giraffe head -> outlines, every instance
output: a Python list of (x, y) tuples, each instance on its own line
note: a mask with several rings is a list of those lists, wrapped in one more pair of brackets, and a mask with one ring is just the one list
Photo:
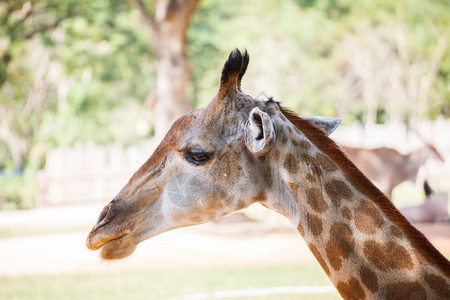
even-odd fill
[[(223, 68), (220, 86), (218, 93), (208, 106), (180, 117), (174, 124), (148, 161), (140, 168), (112, 201), (104, 208), (86, 241), (88, 248), (95, 250), (102, 248), (101, 256), (105, 259), (119, 259), (130, 255), (141, 241), (171, 229), (213, 221), (229, 213), (246, 207), (255, 202), (264, 201), (273, 183), (271, 157), (273, 150), (280, 139), (286, 139), (282, 130), (283, 123), (287, 121), (277, 102), (272, 100), (264, 101), (254, 99), (241, 91), (241, 80), (246, 70), (249, 60), (248, 54), (235, 50), (230, 55)], [(320, 117), (309, 117), (310, 120), (329, 134), (340, 124), (340, 120)]]

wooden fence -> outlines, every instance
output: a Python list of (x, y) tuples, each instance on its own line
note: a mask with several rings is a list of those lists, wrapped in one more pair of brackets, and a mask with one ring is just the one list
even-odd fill
[(111, 200), (127, 182), (132, 175), (148, 158), (154, 150), (154, 145), (150, 142), (140, 145), (126, 148), (117, 144), (113, 144), (105, 146), (93, 145), (78, 145), (72, 148), (60, 148), (54, 149), (48, 152), (46, 158), (46, 164), (44, 169), (39, 172), (38, 179), (39, 185), (37, 199), (37, 205), (44, 206), (66, 204), (73, 204), (99, 202), (105, 202)]

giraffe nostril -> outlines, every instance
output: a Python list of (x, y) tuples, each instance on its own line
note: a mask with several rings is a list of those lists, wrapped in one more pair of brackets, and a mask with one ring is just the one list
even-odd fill
[(111, 202), (111, 203), (105, 206), (100, 214), (98, 219), (94, 228), (94, 230), (96, 230), (103, 226), (107, 224), (112, 220), (114, 216), (113, 209), (113, 202)]
[(105, 206), (101, 212), (98, 219), (97, 218), (97, 223), (98, 223), (103, 220), (106, 216), (110, 208), (110, 204), (109, 204)]

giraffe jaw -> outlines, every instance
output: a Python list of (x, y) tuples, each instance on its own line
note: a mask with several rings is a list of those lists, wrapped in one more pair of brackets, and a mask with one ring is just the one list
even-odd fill
[(130, 238), (125, 235), (106, 242), (102, 247), (101, 245), (101, 249), (100, 256), (105, 260), (115, 260), (122, 259), (131, 255), (135, 251), (137, 244)]

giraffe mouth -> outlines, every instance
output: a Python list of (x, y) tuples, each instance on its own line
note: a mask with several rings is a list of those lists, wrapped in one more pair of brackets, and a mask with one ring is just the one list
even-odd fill
[(106, 229), (107, 225), (103, 225), (100, 227), (94, 227), (87, 237), (86, 241), (86, 245), (88, 249), (93, 250), (97, 250), (101, 249), (100, 255), (103, 259), (108, 260), (112, 260), (124, 258), (132, 254), (135, 249), (137, 244), (135, 243), (133, 238), (128, 230), (117, 234), (108, 234)]
[(107, 243), (114, 242), (121, 239), (122, 238), (127, 235), (127, 232), (122, 233), (115, 236), (113, 236), (105, 238), (100, 238), (97, 236), (97, 232), (95, 232), (95, 227), (89, 234), (86, 240), (86, 246), (91, 250), (98, 250), (107, 244)]
[(105, 206), (100, 215), (95, 226), (93, 227), (86, 240), (86, 245), (89, 250), (97, 250), (101, 249), (101, 257), (106, 260), (119, 259), (126, 257), (133, 253), (137, 243), (133, 243), (132, 230), (126, 229), (130, 224), (125, 223), (123, 219), (121, 219), (117, 204), (118, 202), (113, 200), (111, 203)]
[(113, 260), (125, 258), (133, 253), (140, 242), (162, 231), (158, 226), (162, 217), (159, 211), (159, 206), (155, 205), (158, 201), (151, 201), (150, 205), (146, 206), (130, 205), (125, 203), (123, 200), (118, 199), (112, 201), (102, 210), (96, 223), (87, 237), (86, 242), (87, 248), (94, 251), (101, 249), (100, 256), (106, 260)]

